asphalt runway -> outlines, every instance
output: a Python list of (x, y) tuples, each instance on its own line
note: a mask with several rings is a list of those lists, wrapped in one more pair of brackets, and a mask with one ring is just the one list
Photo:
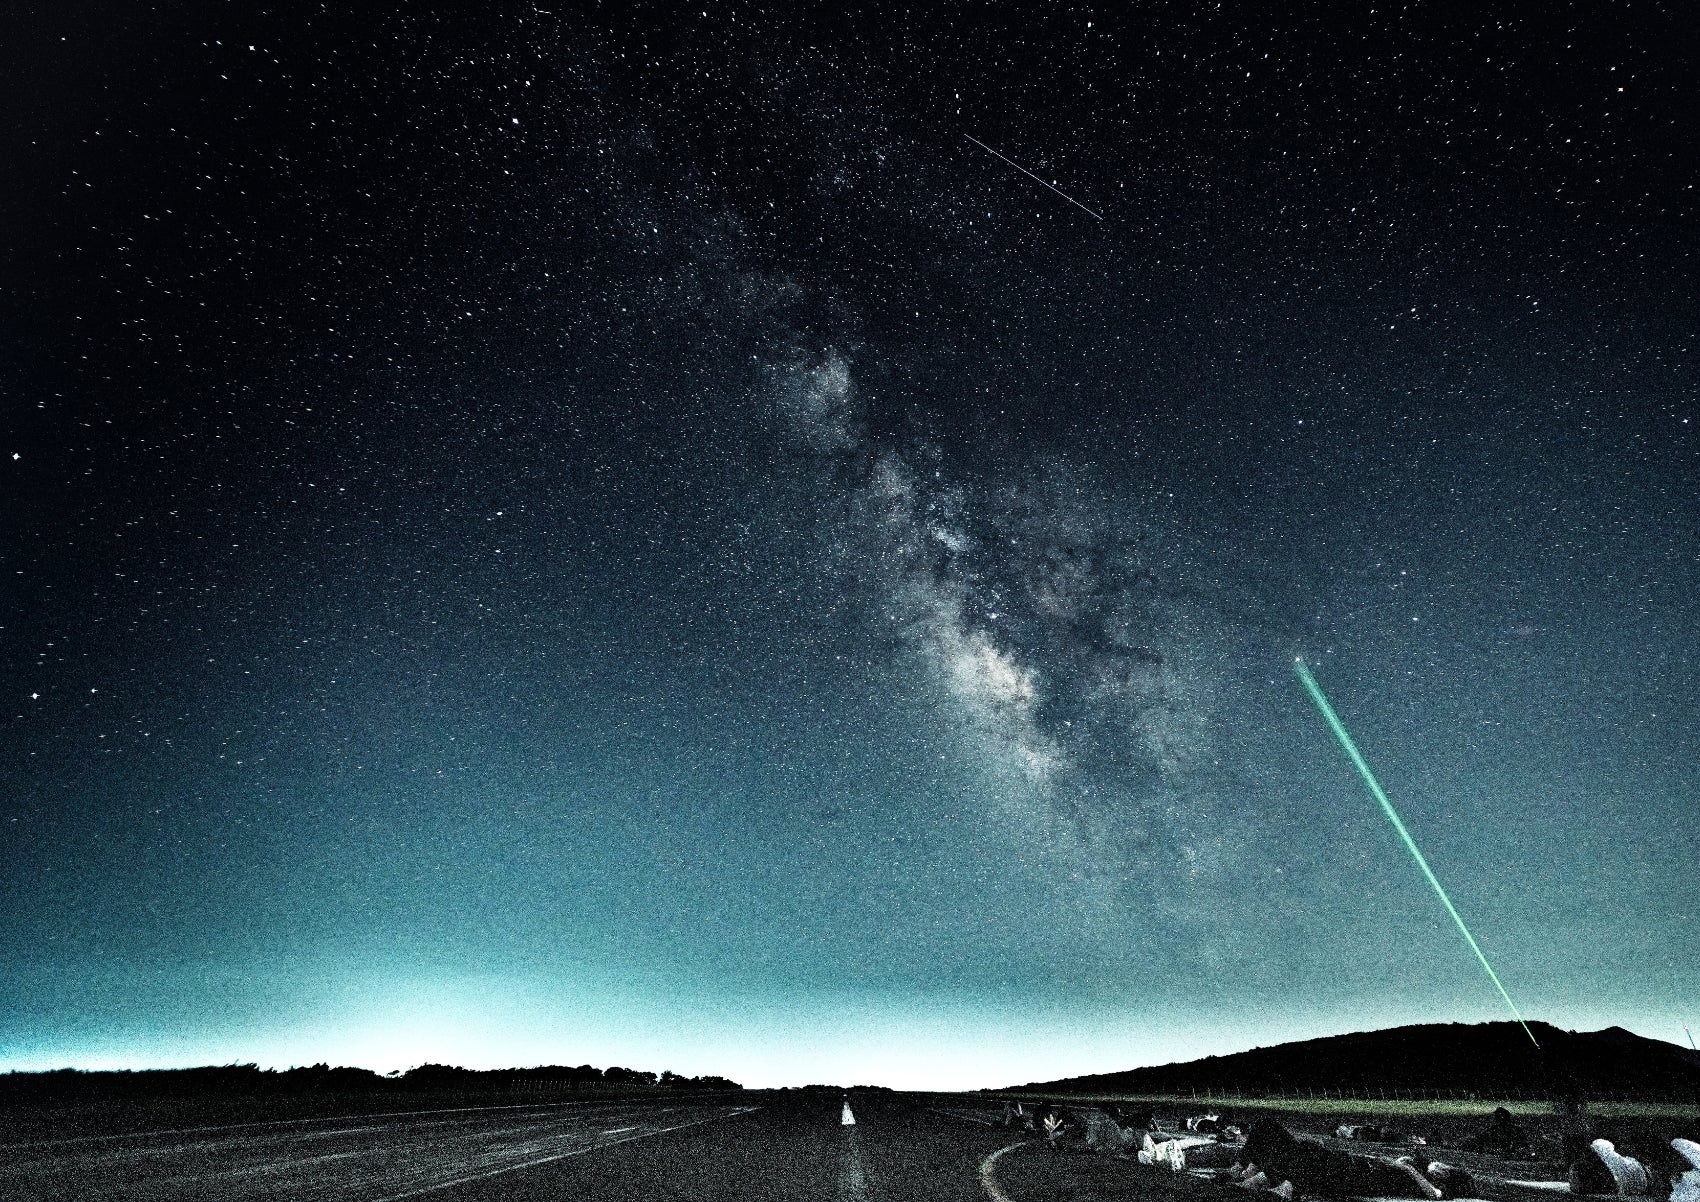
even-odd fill
[(905, 1096), (851, 1096), (854, 1125), (845, 1125), (839, 1095), (773, 1097), (754, 1112), (659, 1139), (637, 1141), (590, 1156), (549, 1166), (503, 1188), (493, 1181), (451, 1196), (481, 1202), (574, 1198), (613, 1202), (909, 1202), (986, 1202), (979, 1169), (984, 1157), (1024, 1137), (937, 1111), (932, 1101)]
[(858, 1095), (848, 1124), (841, 1095), (785, 1093), (658, 1100), (476, 1108), (255, 1123), (188, 1130), (13, 1143), (0, 1146), (0, 1198), (10, 1202), (91, 1199), (143, 1202), (306, 1200), (317, 1202), (396, 1202), (414, 1198), (459, 1202), (579, 1199), (642, 1202), (806, 1200), (818, 1202), (881, 1202), (912, 1199), (977, 1202), (990, 1198), (985, 1160), (1005, 1148), (993, 1171), (1009, 1169), (1023, 1153), (1036, 1159), (1020, 1173), (1028, 1182), (1053, 1159), (1026, 1135), (991, 1126), (984, 1102)]
[(1148, 1202), (1217, 1202), (1246, 1195), (1220, 1183), (1075, 1149), (1052, 1154), (1039, 1134), (1002, 1127), (987, 1099), (914, 1096), (811, 1091), (491, 1107), (281, 1121), (152, 1133), (0, 1144), (0, 1200), (159, 1202), (275, 1200), (282, 1202), (395, 1202), (417, 1198), (441, 1202), (734, 1202), (1096, 1202), (1139, 1198)]
[(519, 1176), (564, 1159), (729, 1119), (747, 1110), (746, 1103), (713, 1102), (580, 1104), (479, 1108), (261, 1123), (183, 1131), (13, 1144), (0, 1148), (0, 1199), (204, 1200), (317, 1199), (326, 1202), (387, 1202), (416, 1197), (453, 1198), (461, 1186)]

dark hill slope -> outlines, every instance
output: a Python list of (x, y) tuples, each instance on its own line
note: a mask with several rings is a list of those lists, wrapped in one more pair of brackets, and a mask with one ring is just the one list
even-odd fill
[(1020, 1088), (1049, 1091), (1163, 1094), (1207, 1089), (1248, 1094), (1305, 1090), (1463, 1090), (1549, 1096), (1639, 1093), (1662, 1097), (1700, 1093), (1700, 1054), (1615, 1027), (1596, 1032), (1567, 1032), (1537, 1021), (1529, 1025), (1542, 1046), (1538, 1051), (1519, 1025), (1509, 1022), (1479, 1024), (1425, 1024), (1306, 1040), (1195, 1061), (1037, 1083)]

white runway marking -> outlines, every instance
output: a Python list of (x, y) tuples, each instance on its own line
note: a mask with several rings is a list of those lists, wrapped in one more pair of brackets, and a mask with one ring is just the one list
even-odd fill
[(558, 1106), (532, 1104), (393, 1112), (379, 1122), (351, 1122), (348, 1114), (313, 1119), (218, 1125), (197, 1135), (181, 1131), (128, 1133), (116, 1139), (53, 1141), (0, 1145), (0, 1199), (102, 1197), (175, 1202), (218, 1196), (224, 1202), (260, 1202), (261, 1198), (310, 1197), (323, 1202), (368, 1202), (379, 1197), (410, 1198), (466, 1180), (474, 1180), (703, 1122), (749, 1113), (754, 1106), (699, 1105), (654, 1107), (602, 1101)]
[(993, 1152), (981, 1163), (979, 1171), (983, 1186), (992, 1202), (1013, 1202), (996, 1183), (994, 1171), (996, 1162), (1007, 1153), (1025, 1145), (1028, 1141), (1021, 1141)]
[(6, 1150), (46, 1148), (94, 1142), (152, 1138), (170, 1135), (189, 1135), (254, 1128), (276, 1127), (314, 1123), (434, 1115), (462, 1114), (481, 1111), (502, 1110), (538, 1110), (588, 1106), (596, 1103), (585, 1101), (508, 1104), (491, 1106), (445, 1108), (262, 1121), (197, 1127), (142, 1131), (6, 1144)]
[(713, 1115), (668, 1127), (652, 1129), (605, 1142), (486, 1171), (439, 1182), (401, 1193), (374, 1200), (374, 1202), (395, 1202), (436, 1192), (456, 1186), (560, 1160), (624, 1143), (754, 1111), (756, 1107), (735, 1108), (726, 1114)]
[(841, 1119), (841, 1139), (837, 1197), (839, 1202), (867, 1202), (866, 1179), (861, 1157), (859, 1130), (855, 1125), (855, 1120), (846, 1100)]

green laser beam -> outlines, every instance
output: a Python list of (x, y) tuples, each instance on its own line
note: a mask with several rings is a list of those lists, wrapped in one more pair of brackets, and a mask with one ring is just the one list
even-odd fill
[(1388, 819), (1455, 923), (1508, 1007), (1536, 1047), (1540, 1045), (1453, 904), (1322, 690), (1302, 660), (1294, 659), (1295, 671)]

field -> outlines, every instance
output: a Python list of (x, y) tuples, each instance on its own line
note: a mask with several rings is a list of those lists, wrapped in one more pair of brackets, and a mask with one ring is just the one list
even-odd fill
[[(1238, 1111), (1334, 1118), (1337, 1123), (1357, 1118), (1444, 1119), (1456, 1118), (1481, 1119), (1500, 1106), (1519, 1118), (1553, 1118), (1553, 1103), (1528, 1099), (1460, 1098), (1407, 1099), (1354, 1097), (1322, 1098), (1265, 1097), (1218, 1094), (1182, 1095), (1088, 1094), (1050, 1094), (1015, 1091), (995, 1095), (1034, 1101), (1051, 1099), (1192, 1113)], [(1690, 1120), (1692, 1125), (1700, 1128), (1700, 1103), (1627, 1099), (1589, 1103), (1586, 1114), (1596, 1117)]]
[[(1166, 1095), (1058, 1095), (1048, 1097), (1063, 1104), (1091, 1104), (1154, 1112), (1165, 1129), (1179, 1129), (1186, 1116), (1209, 1112), (1243, 1128), (1259, 1117), (1273, 1118), (1294, 1133), (1320, 1137), (1345, 1151), (1389, 1156), (1398, 1145), (1333, 1141), (1334, 1129), (1344, 1123), (1370, 1123), (1394, 1128), (1408, 1136), (1421, 1136), (1431, 1156), (1501, 1180), (1561, 1180), (1566, 1176), (1565, 1134), (1583, 1134), (1611, 1139), (1621, 1149), (1658, 1165), (1660, 1173), (1679, 1167), (1669, 1163), (1671, 1138), (1700, 1139), (1700, 1107), (1657, 1101), (1615, 1101), (1588, 1105), (1582, 1116), (1560, 1114), (1551, 1103), (1522, 1099), (1372, 1099), (1356, 1098), (1302, 1099), (1261, 1097)], [(1532, 1159), (1513, 1161), (1461, 1150), (1463, 1142), (1486, 1128), (1496, 1106), (1504, 1106), (1526, 1131), (1534, 1153)], [(1024, 1100), (1041, 1101), (1040, 1095), (1022, 1094)]]

